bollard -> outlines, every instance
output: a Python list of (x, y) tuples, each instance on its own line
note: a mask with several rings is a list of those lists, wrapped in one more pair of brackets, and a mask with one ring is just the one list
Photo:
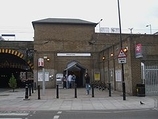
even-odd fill
[(56, 98), (59, 98), (59, 87), (60, 86), (56, 85)]
[(38, 85), (38, 99), (40, 99), (40, 85)]
[(34, 93), (34, 87), (33, 82), (31, 83), (32, 93)]
[(29, 96), (31, 96), (31, 83), (29, 83)]
[(92, 97), (94, 97), (94, 87), (92, 83)]
[(75, 98), (77, 98), (77, 84), (75, 82)]
[(28, 99), (29, 95), (28, 97), (28, 84), (26, 84), (25, 89), (25, 99)]
[(109, 83), (109, 97), (111, 97), (111, 83)]

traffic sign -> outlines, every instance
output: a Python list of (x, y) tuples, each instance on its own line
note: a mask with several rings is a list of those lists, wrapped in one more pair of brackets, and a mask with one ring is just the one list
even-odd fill
[(126, 57), (122, 58), (118, 58), (118, 63), (122, 64), (126, 63)]
[(118, 58), (122, 58), (127, 56), (126, 55), (122, 49), (121, 49), (118, 55)]

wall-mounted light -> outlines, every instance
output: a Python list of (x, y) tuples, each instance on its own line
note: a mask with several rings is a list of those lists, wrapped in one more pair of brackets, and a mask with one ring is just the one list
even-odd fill
[(109, 55), (112, 57), (115, 55), (112, 53)]
[(49, 61), (51, 61), (49, 60), (51, 59), (46, 56), (42, 57), (45, 59), (43, 60)]
[(49, 62), (50, 60), (50, 58), (45, 59)]
[(122, 50), (125, 52), (129, 51), (128, 50), (128, 47), (126, 47)]
[(105, 56), (104, 57), (103, 55), (102, 60), (105, 60)]

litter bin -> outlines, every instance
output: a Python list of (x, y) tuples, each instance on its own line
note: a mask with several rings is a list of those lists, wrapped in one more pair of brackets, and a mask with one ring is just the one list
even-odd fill
[(141, 97), (145, 97), (145, 84), (137, 84), (136, 86), (137, 96)]

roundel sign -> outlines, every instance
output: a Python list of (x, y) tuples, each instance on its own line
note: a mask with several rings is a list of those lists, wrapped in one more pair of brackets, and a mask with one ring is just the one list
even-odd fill
[(38, 67), (44, 67), (44, 59), (43, 58), (39, 58), (38, 61)]

